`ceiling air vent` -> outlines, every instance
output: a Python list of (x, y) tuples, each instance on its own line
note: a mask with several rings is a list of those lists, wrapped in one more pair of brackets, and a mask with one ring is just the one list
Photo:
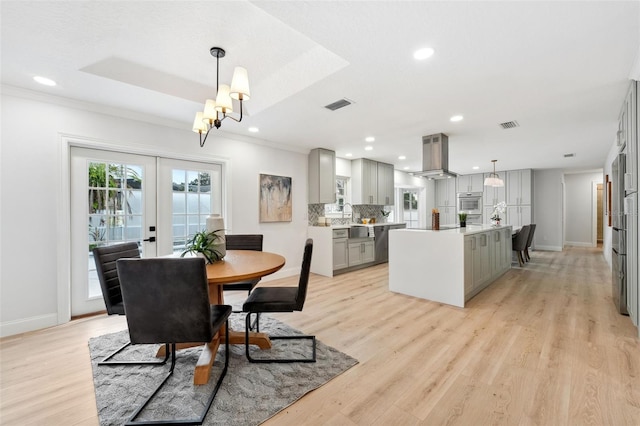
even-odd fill
[(324, 107), (328, 109), (334, 111), (341, 108), (345, 107), (353, 103), (353, 102), (345, 98), (340, 100), (339, 100), (330, 104)]
[(508, 122), (500, 123), (499, 125), (504, 129), (508, 129), (512, 128), (519, 127), (519, 125), (517, 121), (510, 121)]

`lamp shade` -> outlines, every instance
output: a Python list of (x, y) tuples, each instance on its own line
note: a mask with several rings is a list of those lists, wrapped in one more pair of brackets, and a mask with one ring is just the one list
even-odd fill
[(216, 104), (215, 109), (223, 113), (230, 113), (233, 111), (232, 106), (232, 102), (231, 98), (229, 94), (230, 89), (228, 85), (221, 84), (218, 88), (218, 91), (216, 99)]
[(484, 182), (484, 186), (499, 187), (503, 187), (505, 182), (496, 175), (490, 175), (489, 177), (485, 178)]
[(250, 91), (248, 78), (248, 74), (246, 69), (242, 67), (235, 67), (230, 90), (230, 97), (237, 100), (250, 100)]
[(211, 99), (207, 99), (205, 103), (205, 106), (204, 111), (202, 117), (203, 120), (214, 120), (217, 118), (216, 105), (215, 101)]
[(207, 127), (203, 120), (203, 112), (197, 112), (194, 121), (192, 130), (197, 133), (203, 133), (207, 131)]

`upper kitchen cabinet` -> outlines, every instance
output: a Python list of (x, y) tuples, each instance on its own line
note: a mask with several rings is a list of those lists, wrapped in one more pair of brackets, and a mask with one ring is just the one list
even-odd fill
[(624, 183), (626, 192), (635, 192), (638, 188), (637, 176), (638, 168), (638, 156), (637, 152), (638, 146), (638, 123), (636, 122), (638, 115), (638, 94), (637, 81), (632, 81), (624, 101), (619, 118), (618, 143), (620, 149), (624, 149), (626, 163), (625, 178)]
[(457, 192), (483, 192), (484, 188), (484, 175), (480, 173), (481, 174), (463, 175), (459, 175), (457, 178)]
[(523, 170), (514, 170), (506, 172), (506, 181), (507, 205), (532, 205), (532, 173), (531, 169), (525, 169)]
[(325, 149), (317, 148), (312, 150), (309, 155), (308, 174), (308, 204), (314, 204), (325, 203), (332, 204), (336, 202), (336, 171), (335, 152)]
[[(492, 207), (501, 202), (506, 202), (506, 189), (507, 184), (505, 172), (498, 172), (497, 175), (505, 182), (505, 186), (500, 187), (496, 187), (488, 186), (484, 187), (484, 206), (494, 208)], [(484, 178), (489, 177), (489, 173), (484, 174)]]
[(378, 204), (378, 167), (376, 161), (365, 159), (352, 160), (351, 165), (352, 199), (352, 204)]
[(456, 207), (456, 178), (448, 178), (444, 179), (440, 179), (435, 181), (436, 194), (435, 205), (439, 207)]
[(387, 206), (394, 205), (394, 166), (391, 164), (377, 162), (377, 198), (378, 204)]

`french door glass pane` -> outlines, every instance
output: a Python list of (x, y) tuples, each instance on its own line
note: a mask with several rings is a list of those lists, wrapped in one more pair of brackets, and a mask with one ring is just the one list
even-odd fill
[(141, 225), (143, 212), (142, 203), (143, 192), (142, 166), (138, 165), (90, 161), (87, 163), (88, 189), (88, 221), (89, 225), (88, 234), (89, 266), (88, 270), (89, 278), (89, 298), (102, 296), (92, 253), (93, 248), (129, 241), (141, 241), (143, 234)]
[(212, 175), (206, 171), (177, 169), (172, 169), (172, 179), (173, 203), (172, 207), (173, 245), (174, 254), (184, 250), (186, 242), (196, 233), (206, 228), (206, 219), (212, 212)]

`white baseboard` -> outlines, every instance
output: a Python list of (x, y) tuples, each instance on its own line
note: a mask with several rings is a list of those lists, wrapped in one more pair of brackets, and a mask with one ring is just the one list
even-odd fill
[(574, 242), (568, 241), (564, 244), (568, 246), (583, 247), (595, 247), (592, 243), (586, 242)]
[(535, 252), (535, 250), (552, 251), (556, 251), (560, 252), (562, 251), (562, 247), (560, 246), (550, 246), (540, 245), (536, 245), (534, 249)]
[(50, 314), (16, 320), (0, 323), (0, 337), (5, 337), (41, 329), (58, 325), (58, 317), (57, 313)]

